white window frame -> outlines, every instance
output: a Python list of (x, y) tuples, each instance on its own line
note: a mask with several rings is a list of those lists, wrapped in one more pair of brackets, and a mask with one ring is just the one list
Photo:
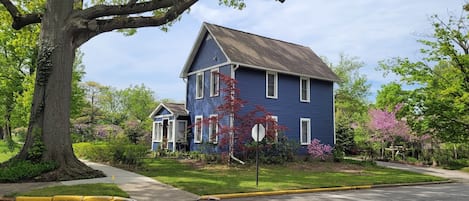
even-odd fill
[[(301, 146), (302, 145), (309, 145), (311, 142), (311, 119), (309, 118), (300, 118), (300, 138), (299, 138)], [(303, 122), (307, 122), (307, 138), (306, 140), (308, 141), (304, 142), (302, 141), (303, 129)]]
[[(266, 98), (277, 99), (278, 97), (278, 73), (276, 72), (266, 71), (266, 79), (265, 77), (266, 83)], [(274, 87), (273, 96), (270, 96), (269, 93), (269, 75), (274, 75)]]
[[(278, 116), (270, 115), (266, 117), (269, 118), (273, 119), (276, 123), (278, 126)], [(273, 143), (278, 143), (278, 131), (276, 128), (275, 133), (275, 134), (274, 138)], [(269, 130), (268, 125), (267, 123), (266, 126), (266, 130)]]
[[(203, 139), (203, 116), (201, 115), (197, 115), (196, 117), (195, 115), (194, 124), (195, 122), (194, 131), (194, 143), (202, 143)], [(200, 135), (200, 139), (198, 141), (197, 139), (197, 135)], [(200, 124), (197, 123), (197, 120), (200, 119)], [(200, 126), (200, 133), (197, 132), (199, 129)]]
[(210, 97), (220, 96), (219, 95), (220, 81), (219, 72), (219, 68), (215, 68), (210, 71)]
[(168, 120), (167, 130), (167, 134), (168, 142), (173, 142), (174, 128), (174, 120)]
[[(195, 91), (196, 99), (202, 99), (204, 96), (204, 72), (200, 72), (196, 74), (196, 78), (195, 83), (196, 81), (196, 87)], [(199, 75), (201, 80), (199, 82)]]
[[(300, 86), (299, 85), (300, 92), (300, 102), (310, 102), (310, 80), (309, 78), (301, 77), (300, 80), (300, 84), (299, 82)], [(306, 81), (306, 99), (303, 99), (303, 84), (302, 86), (303, 81)]]
[[(219, 118), (217, 114), (212, 114), (211, 116), (210, 114), (209, 131), (208, 141), (211, 143), (216, 144), (218, 143), (218, 137), (217, 135), (219, 131), (219, 127), (218, 124)], [(213, 129), (213, 126), (215, 126), (215, 138), (216, 139), (212, 140)], [(212, 118), (216, 117), (216, 121), (213, 121)]]
[(161, 142), (162, 140), (162, 122), (155, 122), (157, 121), (153, 122), (153, 126), (152, 139), (153, 142)]

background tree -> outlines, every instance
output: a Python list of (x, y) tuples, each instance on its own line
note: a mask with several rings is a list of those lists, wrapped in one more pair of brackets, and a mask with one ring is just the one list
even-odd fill
[[(468, 25), (469, 15), (466, 14), (459, 17), (451, 16), (446, 21), (435, 15), (431, 17), (433, 27), (433, 31), (432, 35), (425, 39), (419, 40), (425, 47), (421, 49), (423, 57), (420, 61), (412, 61), (407, 58), (397, 58), (381, 63), (380, 69), (384, 70), (387, 73), (391, 72), (400, 76), (400, 81), (416, 88), (409, 93), (409, 107), (412, 108), (413, 114), (408, 116), (408, 120), (414, 131), (421, 135), (426, 134), (431, 134), (444, 142), (467, 143), (469, 136), (469, 29)], [(466, 4), (466, 11), (469, 7)]]
[(367, 112), (368, 104), (367, 97), (369, 94), (370, 86), (365, 75), (361, 74), (359, 70), (364, 66), (364, 63), (358, 60), (358, 57), (351, 57), (340, 53), (340, 60), (336, 65), (326, 61), (335, 73), (337, 74), (341, 81), (337, 84), (338, 86), (334, 89), (335, 105), (335, 110), (337, 142), (336, 147), (339, 149), (343, 149), (347, 153), (352, 154), (356, 152), (355, 141), (364, 142), (366, 139), (364, 128), (367, 121)]
[(373, 142), (379, 142), (381, 145), (381, 157), (384, 158), (384, 150), (386, 143), (390, 143), (392, 147), (399, 140), (407, 142), (411, 139), (410, 133), (410, 129), (405, 121), (396, 117), (397, 112), (402, 108), (402, 104), (398, 104), (395, 108), (388, 112), (389, 109), (379, 110), (381, 109), (372, 109), (369, 111), (370, 117), (369, 127), (373, 132), (370, 140)]

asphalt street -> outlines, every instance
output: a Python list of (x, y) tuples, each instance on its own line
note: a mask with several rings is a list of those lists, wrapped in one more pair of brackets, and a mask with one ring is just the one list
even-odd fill
[(233, 199), (225, 199), (223, 200), (236, 201), (249, 201), (253, 200), (260, 201), (314, 201), (318, 200), (325, 201), (354, 201), (358, 200), (363, 201), (469, 201), (469, 183), (450, 183), (448, 184), (439, 184), (416, 186), (409, 186), (393, 187), (362, 190), (340, 191), (316, 193), (296, 194), (276, 196), (243, 198)]

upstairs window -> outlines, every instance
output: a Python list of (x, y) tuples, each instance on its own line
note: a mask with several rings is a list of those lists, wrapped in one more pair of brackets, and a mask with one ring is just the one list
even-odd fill
[(311, 140), (311, 123), (309, 118), (300, 118), (300, 144), (302, 145), (306, 145), (310, 144)]
[(216, 115), (210, 115), (209, 130), (209, 142), (212, 143), (216, 144), (218, 141), (218, 115), (214, 114)]
[(200, 99), (203, 98), (204, 94), (203, 95), (204, 87), (204, 73), (202, 72), (196, 74), (196, 99)]
[(203, 117), (201, 116), (196, 116), (195, 118), (194, 135), (194, 143), (201, 143), (202, 141), (202, 137), (203, 125), (202, 121)]
[(278, 74), (274, 72), (266, 72), (266, 97), (268, 98), (272, 98), (276, 99), (278, 96)]
[(300, 101), (303, 102), (310, 102), (310, 79), (308, 78), (300, 78)]
[(210, 85), (210, 96), (218, 96), (219, 94), (219, 88), (220, 84), (219, 79), (219, 70), (218, 68), (216, 69), (211, 70)]

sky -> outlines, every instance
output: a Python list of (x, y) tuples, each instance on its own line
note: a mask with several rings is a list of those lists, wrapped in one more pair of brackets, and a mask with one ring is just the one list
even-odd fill
[(418, 59), (422, 57), (418, 52), (422, 45), (415, 41), (426, 38), (432, 31), (430, 16), (436, 14), (444, 18), (450, 15), (459, 15), (463, 14), (462, 5), (468, 0), (317, 0), (286, 0), (284, 4), (273, 0), (245, 0), (247, 7), (242, 11), (218, 5), (218, 0), (201, 0), (165, 33), (156, 27), (140, 28), (134, 36), (125, 36), (121, 33), (112, 32), (99, 35), (84, 44), (80, 49), (84, 53), (83, 62), (86, 74), (83, 81), (95, 81), (101, 84), (121, 89), (134, 85), (143, 84), (155, 92), (155, 97), (159, 99), (171, 99), (175, 101), (185, 101), (185, 84), (179, 75), (192, 49), (203, 22), (208, 22), (235, 29), (310, 47), (317, 55), (325, 57), (334, 64), (338, 63), (340, 53), (356, 58), (365, 63), (359, 73), (366, 75), (371, 87), (369, 101), (373, 102), (377, 92), (383, 84), (393, 81), (393, 77), (383, 77), (381, 72), (375, 70), (379, 61), (395, 57), (408, 57), (412, 59)]

